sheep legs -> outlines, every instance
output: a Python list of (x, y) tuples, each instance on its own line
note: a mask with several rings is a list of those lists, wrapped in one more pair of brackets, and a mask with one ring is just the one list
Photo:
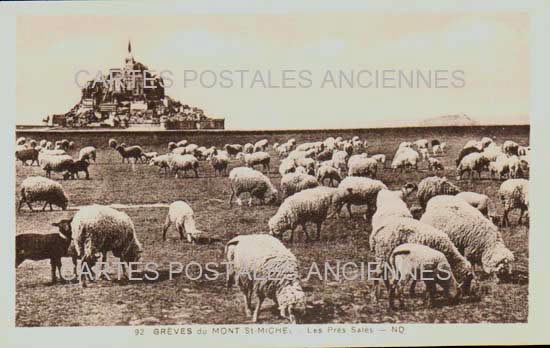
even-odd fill
[(252, 291), (250, 290), (243, 294), (245, 303), (245, 313), (247, 317), (253, 316), (252, 315), (252, 305), (251, 301), (252, 297)]
[(167, 216), (166, 220), (163, 226), (163, 241), (167, 240), (166, 239), (166, 235), (167, 231), (171, 224), (171, 221), (169, 216)]
[(521, 209), (520, 211), (520, 215), (518, 220), (518, 224), (519, 226), (522, 222), (522, 219), (525, 212), (525, 209), (523, 208), (519, 208)]
[(255, 307), (252, 319), (252, 322), (256, 323), (258, 318), (258, 313), (259, 315), (260, 308), (263, 302), (264, 298), (263, 294), (257, 293), (258, 300)]
[(30, 203), (31, 202), (26, 201), (25, 198), (21, 198), (18, 209), (18, 211), (20, 210), (23, 203), (23, 202), (27, 203), (28, 206), (31, 211), (34, 211)]

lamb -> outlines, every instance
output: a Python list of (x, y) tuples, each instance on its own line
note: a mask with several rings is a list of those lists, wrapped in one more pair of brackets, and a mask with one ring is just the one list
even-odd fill
[[(245, 309), (247, 316), (252, 316), (252, 322), (257, 322), (260, 309), (264, 299), (269, 298), (275, 302), (282, 317), (288, 319), (290, 323), (295, 324), (300, 321), (305, 313), (305, 295), (300, 285), (298, 269), (298, 263), (295, 256), (278, 239), (265, 234), (255, 234), (251, 235), (241, 235), (234, 238), (225, 245), (225, 258), (228, 263), (227, 272), (227, 286), (230, 287), (237, 283), (244, 296), (245, 304)], [(258, 301), (252, 314), (252, 297), (254, 293), (258, 297)]]
[(242, 160), (247, 166), (252, 168), (258, 165), (262, 165), (263, 169), (268, 172), (270, 171), (270, 162), (271, 158), (269, 154), (265, 152), (257, 152), (250, 154), (240, 152), (236, 158)]
[[(251, 154), (252, 153), (254, 152), (254, 145), (250, 143), (247, 143), (243, 146), (242, 151), (242, 152)], [(240, 150), (239, 152), (241, 152)]]
[(270, 233), (282, 240), (284, 231), (291, 230), (290, 243), (294, 242), (294, 231), (297, 226), (301, 225), (307, 242), (310, 240), (306, 227), (307, 222), (311, 222), (315, 224), (317, 228), (316, 240), (320, 240), (322, 224), (327, 218), (330, 208), (339, 204), (352, 191), (344, 189), (319, 186), (319, 187), (303, 190), (285, 199), (274, 216), (268, 222)]
[(42, 209), (43, 212), (49, 203), (50, 210), (53, 210), (52, 204), (57, 206), (64, 210), (66, 210), (68, 203), (68, 199), (62, 186), (58, 182), (42, 177), (27, 177), (21, 184), (20, 193), (21, 197), (19, 202), (18, 211), (20, 210), (23, 203), (27, 204), (31, 211), (34, 211), (31, 205), (32, 202), (44, 201), (45, 203)]
[(223, 153), (219, 153), (211, 156), (211, 163), (214, 169), (215, 177), (219, 172), (221, 176), (223, 171), (226, 175), (229, 162), (229, 157), (224, 151)]
[(439, 195), (455, 195), (461, 191), (461, 189), (448, 181), (445, 177), (441, 178), (437, 176), (432, 176), (424, 179), (418, 184), (418, 188), (417, 197), (422, 208), (425, 209), (428, 201), (433, 197)]
[(96, 162), (96, 148), (92, 146), (89, 146), (82, 148), (79, 153), (79, 160), (81, 160), (85, 159), (89, 161), (92, 160), (95, 162)]
[(518, 221), (519, 225), (526, 210), (529, 216), (529, 182), (525, 179), (508, 179), (502, 183), (499, 189), (499, 196), (504, 206), (503, 222), (503, 226), (509, 226), (510, 222), (508, 218), (508, 213), (515, 208), (520, 208), (520, 215)]
[(32, 166), (34, 162), (39, 163), (38, 156), (39, 158), (39, 152), (37, 149), (33, 148), (24, 148), (22, 149), (18, 149), (15, 151), (15, 155), (16, 159), (22, 161), (23, 165), (27, 165), (27, 161), (31, 161), (30, 165)]
[(175, 224), (175, 227), (179, 233), (181, 240), (184, 240), (184, 234), (187, 234), (187, 241), (194, 244), (203, 233), (203, 232), (197, 229), (195, 224), (194, 213), (191, 207), (185, 201), (176, 201), (169, 205), (168, 215), (162, 228), (163, 234), (163, 241), (165, 241), (167, 231), (171, 224)]
[(237, 203), (241, 206), (241, 201), (239, 197), (242, 193), (248, 192), (250, 194), (249, 205), (252, 206), (252, 198), (254, 197), (258, 199), (263, 203), (271, 204), (277, 199), (278, 192), (273, 185), (267, 176), (258, 171), (248, 167), (238, 167), (231, 170), (229, 174), (231, 189), (231, 194), (229, 200), (229, 205), (231, 208), (233, 196), (237, 198)]
[(487, 218), (489, 217), (489, 213), (488, 209), (489, 205), (489, 198), (487, 195), (474, 192), (461, 192), (456, 195), (456, 197), (461, 199), (470, 205), (478, 210)]
[(190, 170), (194, 172), (197, 179), (199, 176), (198, 172), (199, 164), (197, 158), (189, 154), (181, 155), (173, 154), (168, 161), (168, 165), (172, 173), (175, 174), (175, 178), (178, 178), (178, 174), (180, 170), (183, 170), (185, 175)]
[(313, 188), (319, 186), (319, 183), (315, 177), (307, 174), (290, 173), (285, 175), (281, 178), (280, 186), (283, 199), (296, 193), (306, 189)]
[(369, 221), (376, 208), (376, 198), (379, 191), (383, 189), (387, 189), (387, 186), (382, 182), (378, 180), (362, 177), (349, 176), (340, 182), (338, 188), (346, 190), (352, 190), (351, 194), (347, 195), (345, 200), (341, 201), (341, 205), (336, 206), (336, 213), (339, 217), (342, 206), (345, 204), (351, 218), (352, 216), (351, 205), (367, 205), (367, 211), (366, 216)]
[[(24, 233), (16, 235), (16, 267), (26, 260), (30, 260), (37, 261), (46, 259), (50, 259), (51, 271), (51, 284), (57, 283), (56, 269), (60, 278), (64, 278), (61, 272), (61, 258), (69, 256), (69, 247), (72, 239), (70, 225), (72, 220), (62, 220), (51, 225), (58, 227), (60, 231), (53, 233)], [(74, 271), (76, 276), (76, 257), (73, 256)]]
[(390, 308), (395, 308), (394, 303), (396, 294), (402, 309), (405, 305), (402, 296), (402, 286), (412, 278), (414, 282), (420, 278), (424, 281), (426, 287), (426, 291), (424, 300), (428, 307), (432, 307), (434, 298), (436, 293), (436, 285), (438, 284), (443, 288), (445, 296), (449, 299), (454, 299), (459, 295), (458, 286), (455, 278), (452, 273), (452, 269), (444, 254), (425, 245), (413, 243), (406, 243), (396, 247), (393, 251), (389, 259), (389, 265), (393, 272), (393, 278), (391, 282), (389, 294), (389, 304)]
[(506, 247), (496, 226), (476, 209), (460, 198), (453, 196), (443, 196), (433, 197), (428, 203), (426, 210), (420, 221), (445, 232), (456, 247), (470, 262), (473, 266), (481, 265), (485, 273), (501, 277), (511, 273), (511, 265), (514, 261), (514, 257), (511, 251)]
[(74, 179), (76, 175), (77, 180), (79, 178), (78, 173), (79, 172), (85, 172), (85, 177), (87, 180), (90, 179), (88, 170), (89, 164), (89, 162), (85, 159), (80, 159), (76, 161), (73, 161), (67, 168), (67, 172), (63, 174), (64, 179), (70, 179), (68, 178)]
[(328, 179), (329, 181), (329, 185), (332, 186), (334, 181), (338, 184), (342, 181), (341, 174), (340, 176), (340, 171), (332, 166), (325, 165), (321, 165), (317, 170), (316, 176), (317, 180), (319, 183), (324, 185), (325, 180)]
[(243, 151), (243, 146), (239, 144), (226, 144), (225, 143), (224, 148), (231, 156), (234, 156)]
[(506, 140), (502, 146), (502, 149), (505, 154), (512, 155), (516, 155), (517, 157), (518, 153), (519, 146), (516, 142), (508, 140), (507, 141)]
[[(113, 255), (120, 258), (123, 263), (123, 269), (127, 269), (125, 263), (140, 261), (139, 260), (143, 251), (141, 244), (137, 238), (133, 222), (126, 213), (118, 211), (110, 207), (94, 204), (94, 205), (83, 207), (74, 215), (71, 223), (72, 237), (78, 257), (81, 259), (82, 266), (86, 265), (90, 270), (96, 262), (96, 254), (101, 252), (104, 256), (108, 251), (112, 251)], [(81, 268), (80, 277), (80, 283), (82, 287), (86, 287), (86, 283)]]
[(480, 153), (471, 153), (463, 158), (459, 164), (457, 168), (457, 180), (461, 180), (463, 176), (467, 171), (468, 177), (473, 179), (473, 173), (477, 171), (479, 179), (481, 179), (481, 171), (488, 169), (489, 159)]
[(348, 168), (348, 176), (362, 176), (375, 178), (377, 170), (378, 163), (375, 159), (369, 158), (364, 153), (364, 156), (358, 155), (351, 156), (347, 164)]
[(429, 171), (440, 170), (444, 170), (444, 168), (440, 160), (433, 158), (428, 158), (428, 169)]
[(468, 155), (474, 153), (478, 153), (482, 151), (476, 147), (469, 147), (461, 150), (459, 154), (457, 159), (455, 160), (455, 164), (458, 166), (461, 162), (464, 157)]
[(409, 147), (405, 146), (398, 149), (392, 161), (391, 168), (394, 169), (401, 169), (402, 173), (406, 167), (413, 167), (417, 170), (417, 164), (419, 160), (419, 155), (416, 151)]
[[(459, 288), (468, 293), (474, 275), (471, 263), (465, 258), (460, 253), (448, 236), (443, 232), (431, 226), (409, 217), (394, 217), (390, 219), (385, 219), (382, 227), (375, 231), (370, 239), (370, 249), (375, 255), (375, 259), (378, 265), (378, 273), (381, 273), (381, 265), (388, 264), (393, 250), (400, 245), (407, 243), (415, 243), (424, 245), (436, 250), (444, 254), (452, 268), (453, 273), (459, 284)], [(380, 291), (378, 281), (375, 280), (375, 296), (379, 299)], [(390, 289), (389, 279), (384, 279), (387, 288)], [(411, 286), (411, 293), (414, 293), (415, 281)], [(382, 207), (383, 210), (391, 209), (391, 207)]]
[(165, 155), (160, 155), (155, 157), (150, 160), (149, 165), (152, 166), (158, 166), (159, 168), (159, 173), (163, 168), (166, 175), (170, 167), (169, 163), (172, 156), (172, 154), (163, 154)]
[(254, 152), (266, 151), (267, 149), (268, 144), (268, 140), (267, 139), (263, 139), (258, 141), (254, 144)]
[(134, 163), (135, 163), (140, 159), (141, 159), (143, 153), (143, 149), (139, 146), (136, 145), (134, 146), (125, 147), (121, 145), (120, 145), (116, 147), (116, 151), (118, 151), (122, 157), (122, 164), (126, 158), (130, 164), (130, 158), (134, 158)]
[(51, 172), (59, 172), (59, 173), (67, 171), (72, 165), (74, 161), (70, 155), (50, 155), (46, 153), (40, 153), (39, 156), (39, 163), (42, 169), (45, 171), (48, 178), (51, 177)]

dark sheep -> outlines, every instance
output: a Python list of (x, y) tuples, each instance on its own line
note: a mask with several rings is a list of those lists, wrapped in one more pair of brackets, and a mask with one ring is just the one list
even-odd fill
[(440, 141), (436, 139), (435, 139), (431, 141), (431, 145), (432, 147), (437, 145), (441, 145)]
[(17, 160), (19, 160), (24, 164), (22, 165), (27, 165), (27, 161), (31, 160), (31, 167), (35, 161), (38, 166), (38, 159), (39, 151), (33, 148), (28, 148), (26, 149), (22, 149), (15, 152), (15, 156)]
[(467, 147), (469, 148), (462, 149), (459, 154), (458, 157), (455, 162), (457, 166), (459, 165), (462, 159), (463, 158), (469, 154), (477, 152), (478, 153), (480, 153), (482, 151), (477, 148), (473, 147)]
[(128, 159), (128, 164), (130, 158), (134, 158), (135, 160), (134, 164), (135, 162), (136, 164), (138, 160), (142, 159), (143, 151), (141, 147), (139, 146), (133, 146), (125, 147), (122, 145), (116, 146), (116, 150), (121, 154), (122, 158), (122, 162), (123, 164), (125, 159)]
[(67, 167), (67, 173), (66, 171), (63, 175), (64, 179), (72, 179), (79, 178), (78, 173), (81, 172), (85, 172), (86, 176), (86, 179), (89, 179), (89, 175), (88, 168), (90, 164), (89, 163), (86, 159), (82, 159), (75, 161), (72, 163)]
[(71, 225), (72, 219), (66, 219), (51, 224), (59, 228), (59, 232), (43, 234), (39, 233), (25, 233), (16, 235), (16, 267), (26, 260), (32, 260), (37, 261), (46, 259), (50, 259), (51, 271), (51, 283), (54, 284), (57, 282), (56, 273), (56, 268), (60, 278), (62, 278), (61, 267), (61, 257), (71, 257), (73, 261), (75, 277), (76, 275), (76, 255), (69, 252), (71, 241)]

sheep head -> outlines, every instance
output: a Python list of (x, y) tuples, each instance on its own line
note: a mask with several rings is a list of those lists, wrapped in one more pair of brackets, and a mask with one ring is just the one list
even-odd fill
[(58, 222), (56, 222), (52, 223), (52, 226), (58, 227), (59, 231), (60, 234), (65, 238), (69, 240), (70, 240), (72, 235), (71, 224), (73, 219), (72, 218), (70, 219), (63, 219)]
[(306, 307), (305, 294), (297, 280), (294, 282), (284, 287), (277, 293), (276, 297), (279, 304), (279, 308), (281, 316), (289, 320), (291, 324), (295, 324), (301, 321), (305, 315), (306, 311)]

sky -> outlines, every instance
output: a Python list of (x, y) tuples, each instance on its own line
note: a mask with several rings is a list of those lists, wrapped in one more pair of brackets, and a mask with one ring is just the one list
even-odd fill
[[(529, 19), (526, 13), (399, 13), (355, 12), (281, 15), (196, 15), (167, 17), (23, 16), (17, 19), (16, 103), (18, 124), (38, 124), (45, 115), (66, 112), (80, 100), (81, 93), (74, 76), (81, 70), (89, 71), (90, 77), (122, 66), (130, 39), (134, 58), (156, 71), (169, 71), (173, 85), (166, 89), (166, 94), (187, 104), (202, 108), (208, 116), (226, 118), (226, 129), (359, 128), (410, 124), (441, 115), (464, 114), (481, 123), (527, 123), (529, 113)], [(399, 73), (406, 77), (431, 74), (430, 84), (396, 85)], [(435, 71), (441, 79), (435, 89)], [(339, 73), (348, 79), (338, 84)], [(377, 87), (374, 78), (377, 71), (379, 76)], [(389, 79), (382, 84), (382, 73)], [(222, 70), (226, 77), (222, 86)], [(80, 75), (79, 82), (87, 80)]]

